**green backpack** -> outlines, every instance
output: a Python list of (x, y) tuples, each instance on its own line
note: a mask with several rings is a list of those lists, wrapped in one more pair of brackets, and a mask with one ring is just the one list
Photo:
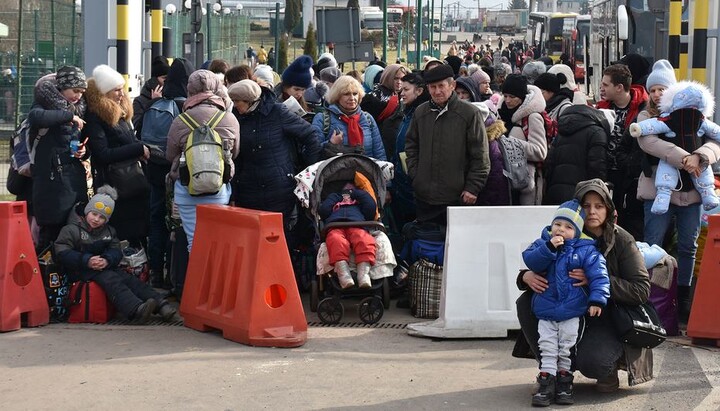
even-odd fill
[(222, 139), (214, 128), (224, 117), (226, 111), (218, 110), (207, 123), (201, 125), (185, 112), (178, 117), (190, 130), (185, 147), (180, 159), (180, 183), (188, 187), (188, 191), (192, 196), (211, 195), (218, 193), (229, 176), (229, 164), (226, 164)]

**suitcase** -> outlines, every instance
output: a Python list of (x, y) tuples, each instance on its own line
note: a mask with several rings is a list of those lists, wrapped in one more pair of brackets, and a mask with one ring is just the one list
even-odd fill
[[(678, 304), (677, 298), (678, 276), (678, 270), (675, 266), (673, 273), (672, 283), (669, 289), (665, 289), (652, 284), (651, 285), (649, 301), (652, 303), (658, 314), (660, 321), (665, 329), (668, 336), (675, 336), (679, 335)], [(654, 274), (651, 268), (649, 271), (650, 278)]]
[(115, 313), (115, 309), (103, 290), (96, 282), (90, 281), (80, 281), (73, 284), (70, 294), (74, 300), (70, 308), (69, 323), (106, 323), (114, 317)]

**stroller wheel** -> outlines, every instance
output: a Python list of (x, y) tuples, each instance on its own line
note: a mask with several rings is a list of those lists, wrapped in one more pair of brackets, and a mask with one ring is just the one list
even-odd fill
[(329, 297), (319, 302), (317, 309), (317, 314), (320, 320), (324, 324), (337, 324), (342, 318), (344, 314), (344, 308), (339, 298)]
[(358, 313), (360, 318), (362, 322), (369, 325), (378, 322), (382, 317), (384, 312), (383, 303), (381, 299), (377, 297), (373, 296), (374, 297), (367, 297), (361, 300), (360, 304), (358, 307)]
[(311, 312), (317, 312), (318, 308), (320, 291), (319, 288), (319, 282), (317, 278), (316, 278), (311, 281), (310, 308)]

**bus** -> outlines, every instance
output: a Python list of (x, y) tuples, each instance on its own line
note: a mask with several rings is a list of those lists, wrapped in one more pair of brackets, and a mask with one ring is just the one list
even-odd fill
[(572, 45), (572, 34), (576, 27), (577, 13), (532, 12), (529, 17), (528, 26), (528, 34), (527, 43), (532, 46), (535, 46), (541, 56), (547, 56), (551, 58), (555, 64), (558, 62), (563, 54), (570, 60), (573, 54)]
[(572, 37), (574, 46), (573, 47), (574, 52), (573, 56), (574, 68), (574, 73), (576, 81), (585, 83), (586, 63), (586, 56), (590, 39), (590, 31), (591, 15), (579, 15), (577, 18), (576, 28)]

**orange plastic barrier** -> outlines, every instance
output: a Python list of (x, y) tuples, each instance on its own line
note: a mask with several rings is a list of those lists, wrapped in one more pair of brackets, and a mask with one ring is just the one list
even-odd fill
[(717, 315), (720, 310), (720, 273), (720, 215), (710, 215), (708, 221), (708, 229), (699, 276), (694, 295), (691, 312), (687, 329), (687, 335), (695, 340), (700, 339), (712, 339), (716, 345), (720, 346), (720, 320)]
[(0, 202), (0, 332), (13, 331), (21, 328), (21, 319), (29, 328), (49, 323), (49, 308), (27, 219), (26, 202)]
[(307, 325), (284, 235), (281, 214), (217, 205), (202, 205), (197, 207), (197, 224), (180, 309), (185, 326), (201, 331), (221, 330), (224, 338), (237, 342), (254, 346), (295, 347), (303, 345), (307, 337)]

